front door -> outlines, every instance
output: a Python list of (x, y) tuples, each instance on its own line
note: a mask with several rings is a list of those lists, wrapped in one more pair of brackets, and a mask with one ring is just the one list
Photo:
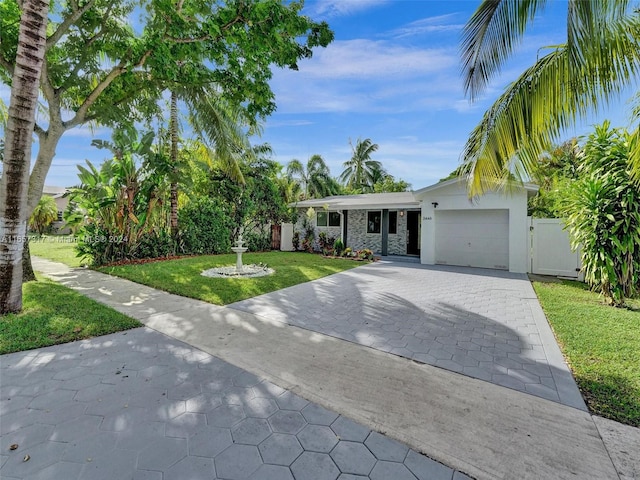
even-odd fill
[(421, 211), (407, 211), (407, 255), (420, 255), (420, 219)]

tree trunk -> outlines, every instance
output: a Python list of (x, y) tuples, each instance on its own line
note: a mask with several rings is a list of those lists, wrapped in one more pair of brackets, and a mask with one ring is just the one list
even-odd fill
[(22, 257), (23, 269), (22, 281), (25, 282), (31, 281), (35, 281), (36, 279), (34, 271), (31, 262), (29, 243), (28, 236), (24, 245)]
[(171, 174), (170, 197), (170, 227), (172, 235), (175, 239), (178, 233), (178, 186), (177, 181), (178, 157), (178, 112), (177, 103), (178, 97), (176, 92), (171, 91), (170, 118), (170, 156)]
[(35, 122), (35, 111), (37, 104), (40, 78), (45, 51), (46, 31), (49, 0), (23, 0), (16, 63), (13, 73), (9, 112), (6, 131), (3, 174), (0, 180), (0, 314), (20, 311), (22, 307), (22, 283), (23, 267), (22, 258), (27, 230), (27, 201), (32, 139)]

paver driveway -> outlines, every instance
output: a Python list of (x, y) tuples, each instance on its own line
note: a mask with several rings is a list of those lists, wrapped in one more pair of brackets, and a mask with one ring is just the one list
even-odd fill
[(2, 356), (0, 360), (1, 393), (0, 400), (0, 477), (4, 479), (61, 480), (213, 480), (322, 480), (351, 479), (464, 480), (468, 477), (370, 429), (289, 392), (248, 372), (181, 342), (146, 328), (132, 330), (84, 341)]
[(491, 270), (448, 267), (432, 267), (404, 263), (379, 262), (359, 268), (236, 303), (230, 307), (364, 345), (579, 408), (586, 409), (574, 381), (564, 362), (530, 283), (525, 275)]

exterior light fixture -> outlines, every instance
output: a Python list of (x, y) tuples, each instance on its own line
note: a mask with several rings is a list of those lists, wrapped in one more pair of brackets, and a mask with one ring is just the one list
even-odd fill
[(432, 202), (432, 205), (435, 210), (438, 206), (438, 202)]
[(400, 211), (399, 213), (400, 217), (404, 217), (405, 212), (403, 211), (405, 210), (400, 210)]

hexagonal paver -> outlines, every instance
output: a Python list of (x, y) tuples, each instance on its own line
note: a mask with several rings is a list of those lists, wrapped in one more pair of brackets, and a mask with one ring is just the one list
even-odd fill
[(221, 398), (208, 392), (196, 396), (189, 399), (185, 402), (186, 411), (196, 413), (208, 413), (222, 404)]
[(213, 458), (232, 445), (233, 441), (230, 430), (226, 428), (222, 428), (211, 426), (205, 426), (188, 439), (188, 447), (190, 455)]
[(312, 452), (304, 452), (291, 466), (291, 470), (296, 480), (336, 480), (341, 473), (331, 458), (328, 454), (324, 454)]
[[(24, 448), (28, 448), (50, 439), (55, 440), (52, 436), (52, 432), (55, 433), (54, 427), (50, 425), (33, 424), (12, 431), (11, 433), (0, 438), (0, 451), (6, 452), (11, 444), (17, 444)], [(99, 426), (100, 419), (96, 418)], [(6, 419), (2, 417), (2, 422), (6, 421)], [(65, 438), (69, 438), (68, 434)]]
[(295, 480), (289, 468), (281, 466), (275, 465), (270, 465), (262, 464), (251, 476), (248, 480)]
[(206, 414), (208, 423), (210, 425), (221, 427), (231, 427), (247, 417), (242, 406), (236, 405), (221, 405), (210, 412)]
[(91, 461), (99, 455), (101, 455), (105, 452), (115, 449), (117, 440), (117, 434), (113, 432), (99, 432), (91, 436), (80, 439), (81, 440), (71, 441), (66, 444), (66, 447), (62, 460), (80, 463)]
[(276, 401), (280, 409), (287, 410), (300, 410), (310, 403), (306, 400), (292, 393), (293, 392), (286, 391), (277, 398), (276, 397)]
[(272, 432), (266, 419), (252, 418), (248, 418), (243, 420), (233, 427), (231, 431), (234, 443), (252, 445), (257, 445), (267, 438)]
[(305, 426), (301, 432), (296, 435), (298, 439), (305, 450), (323, 453), (329, 453), (335, 446), (338, 443), (339, 439), (331, 428), (326, 426), (308, 424), (310, 425)]
[(189, 456), (179, 461), (164, 472), (163, 480), (183, 480), (187, 479), (192, 480), (209, 480), (214, 477), (215, 471), (213, 459), (203, 457)]
[(206, 415), (201, 413), (196, 413), (186, 412), (172, 419), (168, 420), (166, 427), (165, 434), (168, 437), (186, 438), (193, 434), (200, 428), (207, 423)]
[(274, 433), (261, 443), (258, 447), (264, 463), (284, 466), (288, 466), (304, 451), (295, 435), (290, 434)]
[(452, 469), (412, 450), (410, 450), (407, 455), (404, 464), (413, 474), (419, 480), (451, 480), (453, 473)]
[(262, 381), (259, 377), (249, 372), (245, 371), (236, 376), (232, 380), (234, 385), (241, 387), (252, 387), (259, 384)]
[(163, 438), (147, 446), (140, 453), (138, 457), (138, 468), (149, 470), (164, 470), (176, 463), (183, 458), (187, 456), (187, 440), (178, 438)]
[(331, 453), (331, 456), (342, 473), (347, 473), (359, 475), (368, 475), (376, 463), (376, 459), (368, 449), (361, 443), (345, 441), (340, 441)]
[(243, 405), (246, 413), (249, 417), (266, 418), (270, 417), (274, 413), (278, 410), (278, 406), (274, 400), (266, 398), (259, 397), (246, 401)]
[(324, 425), (328, 426), (332, 424), (337, 418), (338, 414), (330, 411), (319, 405), (315, 404), (309, 404), (300, 411), (308, 423), (320, 425)]
[(306, 421), (300, 412), (284, 410), (280, 410), (268, 419), (269, 424), (274, 432), (296, 434), (306, 425)]
[(23, 462), (24, 455), (23, 451), (15, 451), (16, 455), (10, 455), (3, 467), (2, 472), (2, 476), (21, 478), (27, 477), (59, 461), (65, 448), (64, 443), (52, 442), (44, 442), (29, 448), (28, 452), (31, 458), (28, 462)]
[(370, 477), (371, 480), (387, 480), (391, 479), (396, 480), (415, 480), (416, 478), (406, 466), (400, 463), (384, 461), (379, 461), (375, 466), (371, 472)]
[(257, 447), (246, 445), (237, 445), (233, 444), (215, 458), (215, 467), (217, 476), (225, 479), (234, 480), (240, 480), (245, 479), (257, 470), (263, 464), (259, 453)]
[(380, 460), (385, 460), (397, 462), (403, 462), (408, 452), (409, 448), (377, 432), (371, 432), (365, 442), (365, 444), (374, 455)]
[(331, 429), (333, 430), (340, 440), (355, 441), (364, 442), (371, 430), (345, 417), (341, 416), (331, 424)]

